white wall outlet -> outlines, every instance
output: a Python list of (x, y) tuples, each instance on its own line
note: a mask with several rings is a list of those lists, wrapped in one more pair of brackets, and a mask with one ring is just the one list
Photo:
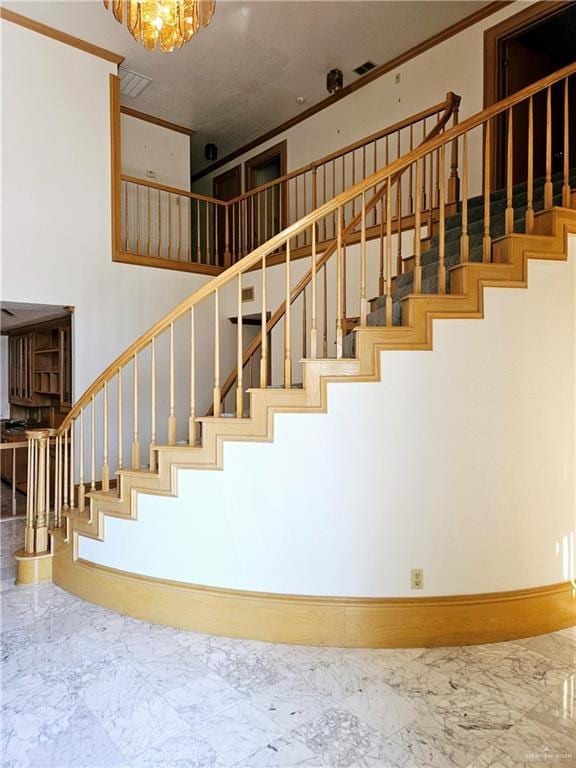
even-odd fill
[(401, 79), (401, 75), (399, 72), (395, 74), (395, 79), (394, 81), (396, 85), (400, 84)]
[(424, 589), (424, 577), (422, 569), (411, 569), (411, 587), (413, 590), (418, 589)]
[(155, 179), (156, 177), (156, 172), (153, 170), (147, 170), (146, 172), (146, 176), (149, 178)]

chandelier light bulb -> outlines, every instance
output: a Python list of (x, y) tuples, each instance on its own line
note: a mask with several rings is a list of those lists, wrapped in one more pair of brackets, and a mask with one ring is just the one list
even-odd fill
[(215, 0), (103, 0), (106, 10), (110, 7), (116, 20), (125, 25), (136, 41), (140, 41), (147, 50), (155, 50), (158, 44), (162, 52), (170, 52), (186, 43), (199, 31), (200, 27), (208, 27), (214, 14)]

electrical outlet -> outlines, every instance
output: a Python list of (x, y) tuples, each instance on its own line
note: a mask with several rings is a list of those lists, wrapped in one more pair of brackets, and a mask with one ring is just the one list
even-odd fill
[(401, 77), (400, 73), (396, 73), (395, 76), (395, 83), (396, 85), (400, 84), (401, 78)]
[(420, 589), (420, 590), (424, 588), (424, 578), (422, 569), (411, 569), (411, 587), (413, 590)]

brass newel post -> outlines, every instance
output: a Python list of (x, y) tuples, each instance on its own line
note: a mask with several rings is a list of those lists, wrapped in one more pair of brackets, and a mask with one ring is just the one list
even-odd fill
[[(448, 183), (447, 204), (457, 203), (460, 198), (460, 182), (458, 174), (459, 159), (458, 142), (458, 137), (452, 141), (451, 152), (451, 169)], [(449, 92), (446, 98), (452, 100), (453, 104), (453, 126), (458, 125), (459, 115), (459, 106), (461, 101), (461, 97)]]

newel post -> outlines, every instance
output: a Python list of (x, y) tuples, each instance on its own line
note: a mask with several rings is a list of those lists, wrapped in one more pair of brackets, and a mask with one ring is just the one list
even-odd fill
[(52, 580), (52, 560), (53, 556), (49, 531), (49, 505), (51, 478), (50, 469), (50, 439), (55, 432), (47, 430), (32, 430), (25, 432), (28, 439), (27, 500), (24, 548), (15, 553), (14, 557), (17, 562), (17, 585), (31, 584)]
[[(460, 198), (460, 181), (458, 173), (459, 160), (458, 137), (452, 141), (451, 152), (451, 165), (450, 176), (448, 181), (447, 202), (449, 204), (457, 203)], [(459, 109), (461, 97), (449, 92), (446, 99), (451, 101), (453, 105), (453, 127), (458, 126), (459, 114)]]

